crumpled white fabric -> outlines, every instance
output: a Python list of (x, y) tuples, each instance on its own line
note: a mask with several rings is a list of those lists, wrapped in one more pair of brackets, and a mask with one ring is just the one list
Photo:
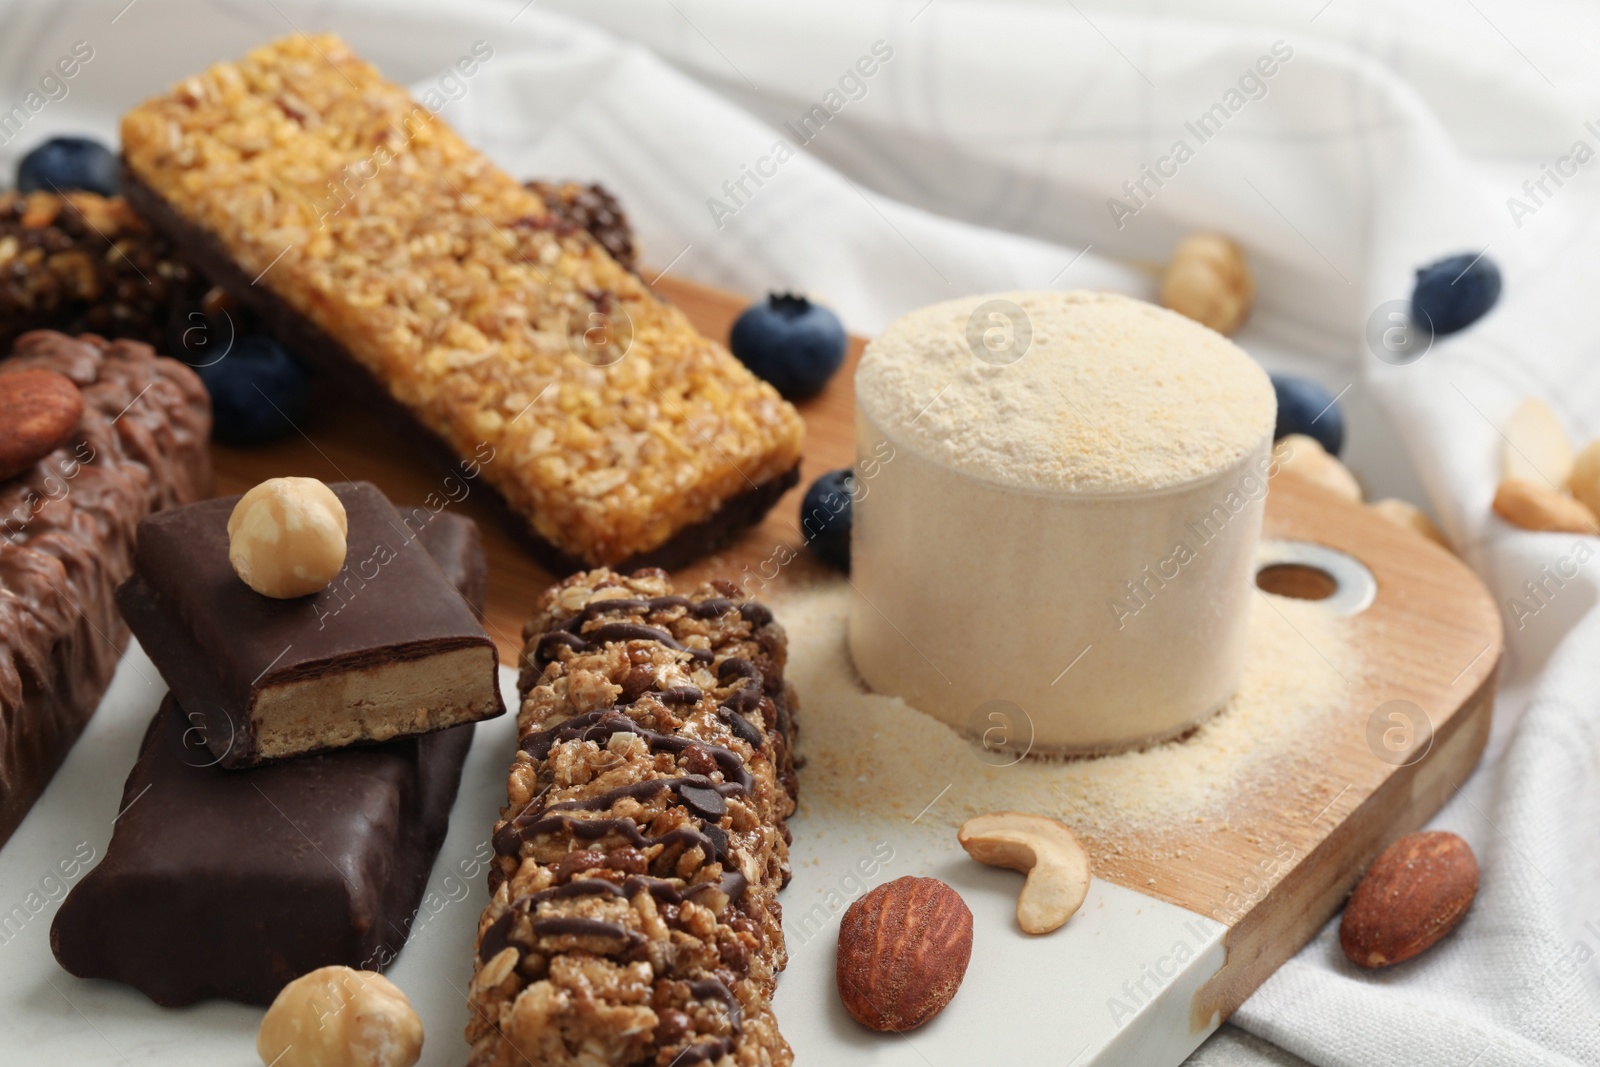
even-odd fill
[[(1507, 415), (1525, 395), (1549, 401), (1579, 444), (1600, 434), (1600, 264), (1600, 161), (1557, 184), (1544, 175), (1581, 140), (1600, 150), (1600, 71), (1585, 50), (1600, 32), (1600, 11), (1580, 4), (1458, 0), (1392, 5), (1371, 0), (1074, 2), (652, 0), (241, 2), (6, 3), (0, 43), (6, 107), (77, 39), (97, 49), (67, 95), (31, 116), (27, 136), (0, 147), (0, 169), (14, 166), (18, 146), (59, 128), (115, 134), (114, 115), (175, 77), (289, 31), (335, 29), (393, 77), (446, 93), (445, 117), (515, 173), (597, 178), (621, 194), (651, 265), (750, 294), (791, 286), (822, 297), (862, 334), (923, 303), (984, 290), (1097, 287), (1151, 296), (1151, 270), (1186, 231), (1217, 228), (1245, 244), (1258, 280), (1258, 306), (1240, 341), (1268, 366), (1313, 374), (1343, 395), (1351, 428), (1347, 457), (1372, 496), (1401, 495), (1426, 504), (1505, 609), (1509, 649), (1494, 734), (1484, 762), (1435, 821), (1469, 839), (1484, 869), (1479, 899), (1465, 925), (1424, 958), (1372, 975), (1344, 963), (1331, 925), (1249, 999), (1228, 1027), (1193, 1057), (1194, 1064), (1447, 1065), (1600, 1064), (1600, 848), (1600, 583), (1596, 561), (1537, 602), (1524, 587), (1563, 559), (1596, 554), (1593, 540), (1512, 530), (1489, 514)], [(1504, 270), (1506, 293), (1491, 316), (1406, 367), (1380, 362), (1365, 337), (1369, 317), (1409, 295), (1413, 268), (1448, 253), (1486, 251)], [(472, 76), (446, 81), (448, 65), (482, 39), (494, 53)], [(1202, 138), (1186, 127), (1219, 102), (1227, 114)], [(1129, 194), (1147, 164), (1172, 176)], [(1171, 162), (1179, 138), (1193, 153)]]

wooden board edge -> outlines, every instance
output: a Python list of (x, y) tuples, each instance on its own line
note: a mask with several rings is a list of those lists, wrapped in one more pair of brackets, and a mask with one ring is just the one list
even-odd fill
[(1198, 991), (1192, 1006), (1191, 1023), (1198, 1026), (1216, 1015), (1226, 1020), (1259, 986), (1310, 941), (1341, 908), (1355, 884), (1379, 852), (1395, 840), (1424, 826), (1476, 767), (1489, 739), (1496, 689), (1504, 655), (1503, 641), (1485, 678), (1437, 734), (1427, 756), (1413, 764), (1397, 769), (1306, 856), (1292, 867), (1269, 895), (1280, 898), (1275, 908), (1254, 907), (1229, 929), (1224, 939), (1227, 955), (1222, 969)]

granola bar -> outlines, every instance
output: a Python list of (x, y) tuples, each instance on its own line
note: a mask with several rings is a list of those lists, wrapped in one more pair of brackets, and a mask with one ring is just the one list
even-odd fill
[(154, 232), (119, 197), (107, 198), (91, 193), (0, 193), (0, 350), (6, 350), (18, 336), (35, 328), (127, 338), (170, 352), (174, 331), (182, 337), (184, 309), (198, 309), (205, 286), (196, 271), (174, 251), (169, 241)]
[(7, 839), (42, 791), (99, 704), (127, 641), (128, 631), (116, 609), (112, 592), (133, 570), (134, 528), (148, 513), (200, 499), (210, 492), (210, 404), (196, 375), (177, 361), (159, 357), (145, 344), (38, 332), (22, 336), (3, 369), (42, 368), (62, 373), (80, 387), (85, 407), (74, 438), (25, 472), (0, 484), (0, 843)]
[[(218, 344), (258, 328), (255, 318), (206, 282), (201, 273), (177, 253), (168, 239), (145, 223), (122, 198), (75, 192), (0, 193), (0, 350), (29, 330), (50, 329), (74, 335), (84, 333), (140, 341), (192, 363), (210, 362)], [(624, 266), (634, 269), (634, 243), (626, 217), (615, 197), (599, 184), (527, 182), (557, 219), (573, 230), (586, 230)]]
[(214, 278), (307, 355), (391, 403), (393, 413), (453, 461), (490, 454), (483, 479), (519, 519), (521, 529), (552, 566), (685, 561), (715, 548), (766, 511), (796, 478), (804, 427), (797, 411), (620, 264), (589, 234), (561, 224), (543, 201), (463, 142), (448, 126), (331, 36), (296, 36), (213, 68), (129, 112), (122, 127), (129, 200)]
[(663, 571), (593, 571), (576, 575), (546, 591), (528, 627), (521, 666), (520, 747), (510, 773), (507, 806), (495, 828), (490, 904), (480, 919), (469, 1028), (471, 1066), (638, 1064), (788, 1065), (794, 1061), (770, 1008), (777, 975), (787, 963), (777, 892), (789, 881), (787, 817), (794, 811), (792, 689), (782, 681), (787, 639), (765, 606), (736, 599), (732, 585), (708, 583), (687, 596), (675, 595)]

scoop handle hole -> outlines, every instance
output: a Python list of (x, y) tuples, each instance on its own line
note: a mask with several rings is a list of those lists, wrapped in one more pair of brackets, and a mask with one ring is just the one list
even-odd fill
[(1302, 600), (1324, 600), (1338, 592), (1339, 584), (1333, 575), (1319, 568), (1301, 563), (1279, 563), (1263, 567), (1257, 572), (1256, 581), (1257, 587), (1269, 593)]

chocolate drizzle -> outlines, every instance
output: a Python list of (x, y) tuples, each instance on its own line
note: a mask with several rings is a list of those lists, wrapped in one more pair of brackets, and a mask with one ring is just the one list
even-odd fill
[(719, 1000), (725, 1005), (728, 1015), (730, 1033), (698, 1042), (685, 1048), (672, 1059), (674, 1065), (713, 1061), (728, 1055), (734, 1051), (737, 1039), (742, 1033), (742, 1008), (736, 996), (723, 982), (715, 978), (692, 979), (686, 983), (691, 997), (698, 1001)]
[(742, 677), (750, 679), (760, 685), (764, 685), (764, 676), (760, 669), (752, 661), (739, 657), (729, 657), (717, 664), (717, 676), (720, 684), (727, 685), (733, 677)]
[(531, 931), (535, 937), (550, 937), (565, 936), (614, 938), (622, 940), (630, 948), (644, 943), (646, 939), (642, 933), (630, 930), (617, 924), (582, 917), (560, 916), (532, 920)]
[(578, 652), (589, 651), (599, 644), (637, 640), (651, 640), (675, 651), (685, 652), (701, 662), (710, 662), (713, 657), (709, 650), (684, 646), (664, 630), (639, 623), (606, 623), (583, 636), (561, 630), (551, 630), (541, 637), (536, 649), (536, 658), (542, 663), (547, 663), (555, 657), (550, 653), (553, 646), (564, 645)]
[(544, 814), (562, 811), (597, 811), (609, 809), (617, 800), (628, 798), (646, 800), (670, 790), (693, 812), (703, 818), (719, 819), (727, 810), (725, 797), (733, 795), (747, 795), (745, 787), (737, 783), (715, 783), (700, 774), (671, 779), (651, 779), (625, 785), (591, 797), (552, 804), (543, 809)]
[[(738, 602), (717, 596), (697, 603), (681, 596), (670, 595), (647, 599), (619, 598), (592, 600), (579, 611), (543, 634), (536, 645), (535, 659), (541, 666), (555, 660), (557, 646), (564, 646), (576, 652), (590, 651), (598, 644), (636, 640), (653, 640), (674, 651), (686, 652), (699, 662), (709, 663), (714, 658), (709, 650), (685, 646), (666, 630), (636, 622), (611, 622), (586, 632), (581, 629), (584, 625), (602, 616), (616, 612), (650, 614), (680, 607), (693, 617), (703, 619), (717, 618), (735, 610), (753, 627), (764, 627), (772, 621), (771, 609), (755, 601)], [(724, 662), (749, 663), (742, 659)], [(761, 676), (758, 669), (754, 676), (760, 682)]]
[(738, 1036), (742, 1031), (741, 1006), (737, 998), (725, 984), (716, 978), (692, 979), (688, 984), (691, 995), (697, 1000), (717, 999), (723, 1001), (726, 1006), (733, 1035)]
[(764, 739), (760, 731), (741, 714), (725, 702), (718, 709), (718, 716), (730, 729), (735, 735), (757, 750), (761, 749)]
[[(518, 915), (532, 914), (542, 904), (549, 901), (573, 899), (590, 896), (606, 896), (628, 900), (641, 893), (648, 893), (660, 902), (677, 905), (717, 889), (731, 902), (742, 896), (749, 883), (739, 871), (728, 870), (717, 880), (681, 887), (670, 880), (643, 876), (628, 876), (621, 885), (603, 878), (584, 878), (516, 898), (486, 931), (480, 945), (479, 958), (486, 963), (507, 947), (518, 948), (519, 956), (526, 951), (510, 940), (510, 930)], [(536, 935), (553, 932), (535, 922), (532, 929)], [(628, 932), (618, 925), (615, 930), (624, 933)]]
[(657, 836), (645, 836), (631, 818), (575, 819), (565, 814), (541, 815), (524, 824), (521, 816), (508, 823), (495, 834), (494, 845), (500, 855), (515, 855), (521, 842), (543, 834), (564, 833), (585, 841), (596, 841), (615, 834), (639, 849), (682, 844), (685, 848), (700, 847), (708, 860), (721, 863), (726, 857), (728, 841), (725, 833), (718, 828), (707, 826), (705, 832), (690, 825), (681, 826)]
[(528, 735), (522, 742), (521, 749), (537, 760), (546, 760), (555, 744), (575, 740), (590, 741), (603, 746), (611, 737), (619, 733), (632, 733), (645, 739), (652, 752), (663, 751), (678, 754), (693, 745), (699, 745), (709, 752), (726, 779), (737, 784), (747, 791), (753, 783), (753, 778), (745, 767), (743, 758), (732, 750), (683, 737), (664, 734), (648, 729), (615, 709), (602, 709), (568, 719), (554, 727)]

